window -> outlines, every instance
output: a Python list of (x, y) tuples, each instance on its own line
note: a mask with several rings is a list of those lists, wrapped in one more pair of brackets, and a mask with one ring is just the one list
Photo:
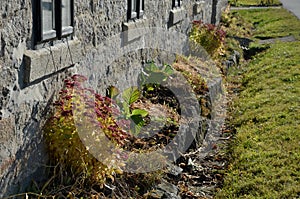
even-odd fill
[(35, 43), (51, 40), (58, 39), (68, 36), (74, 32), (73, 24), (74, 12), (74, 0), (35, 0), (34, 3), (34, 11), (33, 15), (34, 17)]
[(62, 27), (61, 25), (62, 31), (62, 36), (66, 36), (72, 34), (74, 29), (73, 28), (73, 5), (74, 5), (72, 0), (61, 0), (62, 3), (61, 8), (61, 15)]
[(128, 0), (128, 20), (137, 19), (139, 19), (143, 17), (144, 11), (144, 0)]
[(181, 6), (182, 4), (182, 0), (172, 0), (172, 8), (177, 8)]

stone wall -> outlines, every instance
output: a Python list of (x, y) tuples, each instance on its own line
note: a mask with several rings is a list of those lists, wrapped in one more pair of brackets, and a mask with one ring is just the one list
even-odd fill
[(221, 15), (224, 10), (225, 10), (228, 5), (228, 1), (226, 0), (218, 0), (217, 3), (215, 18), (215, 23), (218, 24), (220, 23)]
[(0, 1), (0, 11), (1, 15), (0, 22), (0, 46), (1, 51), (0, 56), (0, 181), (0, 199), (8, 193), (17, 192), (29, 184), (32, 178), (38, 179), (38, 175), (34, 176), (38, 171), (42, 164), (45, 164), (47, 159), (43, 149), (40, 127), (46, 114), (46, 110), (47, 105), (55, 95), (55, 91), (61, 87), (61, 80), (64, 74), (60, 74), (48, 78), (38, 84), (34, 84), (28, 87), (23, 87), (23, 73), (22, 69), (23, 61), (23, 56), (26, 50), (32, 48), (31, 35), (32, 37), (32, 21), (31, 2), (23, 0)]
[[(108, 84), (125, 84), (141, 69), (142, 61), (156, 59), (173, 61), (174, 57), (163, 56), (164, 58), (159, 57), (160, 51), (149, 49), (137, 49), (119, 57), (114, 57), (120, 46), (113, 46), (113, 42), (108, 42), (104, 45), (111, 45), (110, 52), (102, 53), (104, 43), (114, 35), (119, 34), (124, 30), (129, 30), (125, 38), (137, 41), (142, 34), (136, 35), (135, 31), (130, 32), (133, 28), (154, 27), (172, 31), (176, 31), (187, 34), (191, 27), (191, 21), (201, 19), (207, 22), (211, 22), (212, 16), (212, 0), (199, 1), (193, 0), (183, 2), (182, 9), (171, 11), (171, 0), (145, 0), (145, 17), (136, 23), (127, 21), (127, 2), (122, 0), (97, 1), (93, 0), (75, 0), (75, 34), (73, 38), (64, 39), (53, 46), (48, 42), (36, 51), (33, 42), (33, 29), (32, 4), (33, 0), (2, 0), (0, 5), (0, 131), (0, 198), (13, 193), (17, 193), (25, 190), (32, 180), (41, 180), (47, 161), (47, 154), (44, 148), (41, 129), (51, 108), (51, 104), (55, 99), (65, 77), (70, 74), (76, 72), (85, 73), (91, 80), (97, 70), (98, 85), (100, 90), (104, 90)], [(100, 65), (109, 56), (113, 56), (113, 65)], [(219, 16), (219, 8), (216, 15)]]

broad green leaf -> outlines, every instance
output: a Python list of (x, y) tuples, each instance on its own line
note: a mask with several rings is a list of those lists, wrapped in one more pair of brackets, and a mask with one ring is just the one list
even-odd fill
[(165, 74), (161, 72), (155, 72), (151, 73), (148, 79), (148, 82), (151, 83), (155, 83), (159, 84), (163, 82), (167, 77), (166, 74)]
[(155, 72), (159, 71), (159, 69), (155, 64), (153, 61), (152, 63), (148, 64), (145, 68), (145, 72), (152, 73), (150, 72)]
[(120, 93), (120, 92), (117, 88), (113, 86), (109, 86), (107, 89), (107, 96), (113, 99), (119, 95)]
[(122, 96), (123, 98), (123, 100), (128, 104), (126, 105), (130, 105), (135, 102), (140, 98), (140, 92), (137, 87), (131, 87), (127, 89), (123, 92)]
[(144, 121), (142, 116), (140, 115), (132, 115), (130, 118), (134, 121), (135, 125), (143, 126), (144, 125)]
[(155, 72), (158, 71), (159, 71), (159, 69), (155, 64), (153, 61), (149, 66), (151, 67), (149, 67), (151, 71)]
[(142, 126), (135, 125), (134, 130), (134, 135), (138, 135), (140, 132), (142, 128)]
[(152, 85), (151, 87), (148, 83), (147, 87), (147, 91), (154, 91), (155, 89)]
[(134, 121), (131, 124), (131, 128), (133, 131), (134, 135), (140, 134), (138, 133), (140, 132), (142, 127), (144, 126), (145, 122), (142, 117), (141, 115), (132, 115), (131, 118)]
[(148, 77), (142, 72), (141, 74), (140, 72), (138, 79), (139, 77), (139, 83), (140, 85), (144, 85)]
[(148, 111), (140, 109), (134, 109), (132, 112), (131, 116), (138, 115), (142, 115), (140, 116), (145, 117), (149, 114)]
[(168, 75), (172, 75), (174, 72), (173, 68), (169, 65), (165, 65), (164, 72)]
[(131, 114), (130, 113), (130, 108), (128, 104), (126, 103), (128, 102), (123, 102), (122, 107), (123, 105), (122, 110), (123, 108), (123, 113), (124, 113), (126, 118), (129, 118)]

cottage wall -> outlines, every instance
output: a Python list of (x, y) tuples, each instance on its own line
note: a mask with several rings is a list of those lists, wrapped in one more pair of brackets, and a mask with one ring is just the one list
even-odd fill
[[(137, 23), (127, 22), (127, 2), (123, 0), (75, 0), (75, 33), (73, 37), (54, 42), (49, 42), (36, 46), (34, 45), (33, 16), (32, 3), (36, 0), (1, 0), (0, 5), (0, 132), (0, 198), (13, 193), (17, 193), (25, 190), (32, 180), (42, 180), (47, 163), (47, 154), (44, 147), (41, 129), (51, 109), (51, 104), (56, 98), (59, 90), (62, 86), (63, 80), (67, 75), (77, 72), (86, 74), (90, 79), (97, 78), (97, 88), (101, 91), (111, 84), (124, 84), (134, 76), (141, 67), (142, 61), (154, 59), (173, 61), (174, 57), (164, 56), (160, 57), (159, 52), (152, 49), (138, 49), (115, 58), (109, 67), (102, 62), (109, 56), (113, 56), (120, 46), (114, 46), (113, 41), (105, 43), (112, 46), (105, 54), (100, 53), (104, 42), (109, 40), (113, 35), (119, 34), (125, 30), (146, 27), (157, 27), (165, 30), (176, 31), (187, 34), (191, 27), (191, 21), (200, 19), (211, 23), (213, 13), (219, 18), (219, 13), (224, 1), (218, 1), (216, 12), (212, 13), (213, 0), (198, 1), (194, 0), (184, 1), (180, 11), (171, 14), (171, 0), (145, 0), (145, 10), (144, 19)], [(139, 40), (139, 33), (130, 33), (125, 36), (134, 40)], [(124, 41), (124, 46), (131, 41)], [(93, 76), (96, 72), (97, 77)]]

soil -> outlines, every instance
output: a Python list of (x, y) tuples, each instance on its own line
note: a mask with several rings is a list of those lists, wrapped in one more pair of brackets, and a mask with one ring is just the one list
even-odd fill
[(223, 98), (218, 100), (215, 104), (214, 109), (215, 116), (215, 120), (211, 120), (211, 126), (212, 128), (206, 136), (202, 146), (201, 147), (183, 155), (177, 163), (177, 165), (183, 169), (183, 171), (180, 179), (174, 179), (170, 178), (180, 189), (180, 194), (181, 198), (213, 198), (216, 192), (222, 185), (224, 173), (223, 171), (225, 170), (227, 166), (228, 158), (225, 151), (231, 138), (231, 134), (223, 122), (226, 120), (226, 114), (227, 100)]

